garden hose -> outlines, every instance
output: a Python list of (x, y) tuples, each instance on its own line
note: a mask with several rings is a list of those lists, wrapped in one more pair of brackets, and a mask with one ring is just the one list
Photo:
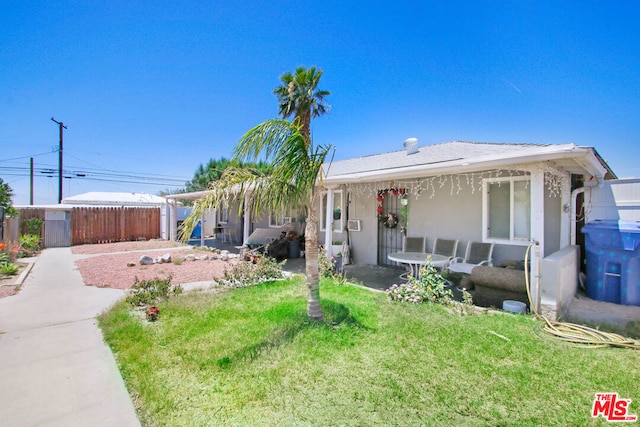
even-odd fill
[(529, 245), (526, 250), (524, 264), (527, 295), (531, 309), (537, 319), (541, 320), (534, 329), (534, 333), (543, 339), (563, 341), (578, 346), (593, 348), (602, 348), (606, 347), (623, 348), (640, 350), (640, 342), (614, 333), (610, 333), (591, 328), (587, 326), (564, 322), (552, 321), (538, 313), (536, 307), (531, 298), (529, 272), (528, 263), (529, 253), (532, 245)]

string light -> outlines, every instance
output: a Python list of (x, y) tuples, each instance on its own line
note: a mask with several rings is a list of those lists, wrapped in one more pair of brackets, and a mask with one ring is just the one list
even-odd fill
[[(507, 177), (531, 176), (529, 170), (517, 169), (497, 169), (488, 171), (441, 175), (405, 180), (397, 180), (393, 181), (395, 188), (405, 188), (406, 192), (417, 200), (423, 195), (427, 195), (431, 199), (440, 191), (447, 190), (451, 196), (463, 194), (467, 189), (472, 195), (481, 190), (483, 181)], [(551, 166), (544, 166), (544, 181), (548, 197), (561, 197), (566, 176), (563, 172)], [(361, 183), (346, 183), (346, 190), (358, 197), (377, 197), (379, 191), (389, 187), (389, 180)]]

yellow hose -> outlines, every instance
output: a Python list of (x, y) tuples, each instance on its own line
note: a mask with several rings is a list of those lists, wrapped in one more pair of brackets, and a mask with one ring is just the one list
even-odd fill
[(579, 346), (594, 348), (613, 347), (640, 350), (640, 342), (617, 334), (600, 331), (586, 326), (571, 323), (552, 321), (538, 313), (536, 308), (532, 301), (530, 290), (530, 286), (528, 262), (529, 254), (532, 245), (529, 245), (526, 250), (524, 263), (526, 287), (529, 303), (532, 311), (536, 317), (542, 321), (534, 328), (534, 333), (543, 339), (557, 340), (573, 344)]

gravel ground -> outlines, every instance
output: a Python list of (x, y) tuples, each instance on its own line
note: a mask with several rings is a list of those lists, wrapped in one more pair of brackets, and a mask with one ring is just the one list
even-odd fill
[[(168, 253), (172, 254), (172, 259), (181, 259), (188, 254), (201, 255), (211, 255), (210, 251), (203, 251), (183, 246), (176, 247), (172, 242), (160, 241), (150, 241), (148, 242), (127, 242), (98, 245), (88, 245), (73, 247), (72, 252), (78, 255), (96, 255), (80, 259), (76, 259), (75, 264), (81, 274), (86, 285), (124, 289), (131, 288), (136, 277), (140, 280), (150, 280), (157, 277), (163, 279), (171, 275), (173, 284), (181, 284), (193, 282), (207, 281), (222, 277), (224, 270), (230, 267), (230, 262), (218, 260), (207, 260), (185, 261), (180, 264), (169, 263), (146, 265), (139, 265), (140, 258), (147, 250), (149, 256), (155, 257)], [(135, 263), (134, 267), (128, 267), (126, 263)], [(163, 248), (167, 250), (154, 250)], [(127, 253), (133, 251), (143, 252)]]

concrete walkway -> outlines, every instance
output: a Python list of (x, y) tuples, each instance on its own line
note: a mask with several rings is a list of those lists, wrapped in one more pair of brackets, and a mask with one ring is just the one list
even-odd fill
[(79, 273), (75, 268), (70, 248), (51, 248), (42, 252), (26, 280), (20, 293), (0, 300), (0, 425), (5, 426), (70, 426), (81, 425), (104, 426), (140, 426), (139, 422), (112, 353), (104, 342), (95, 317), (123, 297), (123, 291), (85, 286)]

